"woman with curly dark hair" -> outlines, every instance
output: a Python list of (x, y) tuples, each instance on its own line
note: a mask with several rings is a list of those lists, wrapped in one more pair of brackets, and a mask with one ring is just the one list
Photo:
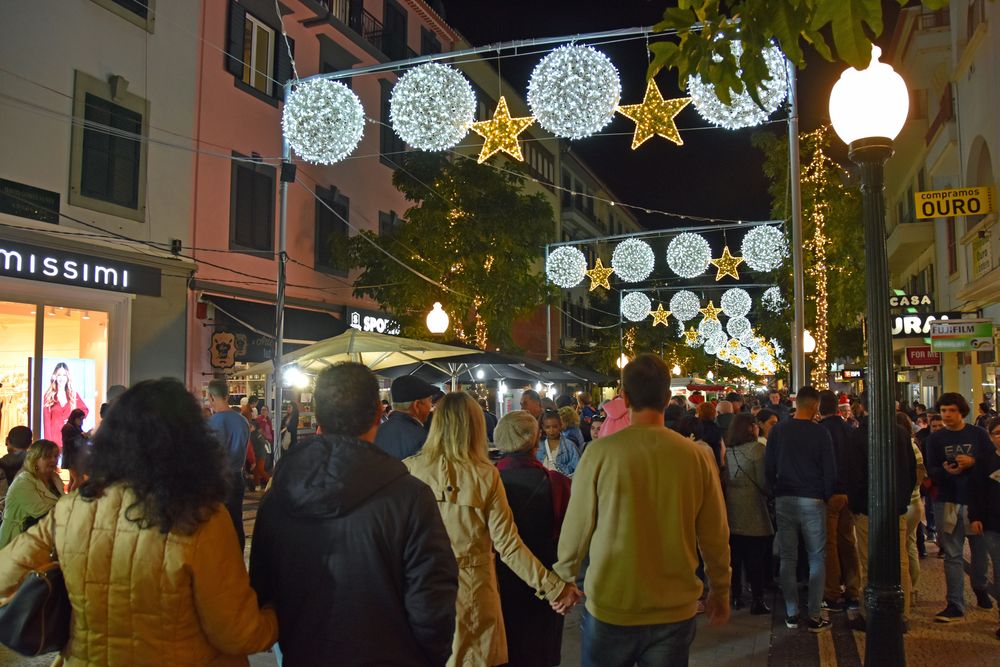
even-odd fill
[(72, 606), (71, 637), (61, 653), (67, 664), (133, 665), (138, 664), (198, 665), (247, 665), (246, 655), (266, 649), (277, 639), (277, 621), (272, 609), (260, 609), (234, 538), (234, 525), (222, 504), (227, 492), (222, 447), (210, 434), (194, 396), (176, 379), (142, 381), (120, 396), (108, 413), (94, 439), (87, 481), (57, 504), (54, 510), (0, 553), (0, 597), (12, 594), (25, 574), (47, 563), (55, 546)]

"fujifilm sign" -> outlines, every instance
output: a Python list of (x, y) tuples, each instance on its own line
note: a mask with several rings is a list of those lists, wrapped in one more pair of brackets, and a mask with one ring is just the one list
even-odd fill
[(160, 271), (150, 267), (69, 252), (61, 251), (25, 244), (0, 241), (0, 276), (12, 277), (61, 284), (87, 287), (104, 290), (155, 296), (160, 296)]

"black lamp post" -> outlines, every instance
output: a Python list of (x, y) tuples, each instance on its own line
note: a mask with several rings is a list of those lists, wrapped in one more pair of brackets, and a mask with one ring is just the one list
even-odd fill
[(868, 354), (869, 437), (868, 448), (869, 485), (868, 492), (869, 520), (868, 581), (864, 594), (868, 612), (865, 664), (880, 667), (905, 667), (906, 661), (903, 640), (903, 597), (900, 568), (899, 515), (895, 495), (896, 482), (894, 401), (892, 395), (893, 362), (890, 329), (889, 288), (885, 233), (884, 164), (893, 154), (892, 142), (905, 122), (908, 109), (908, 95), (904, 81), (889, 65), (878, 62), (881, 50), (874, 46), (871, 64), (863, 72), (852, 68), (844, 72), (831, 93), (830, 114), (835, 131), (849, 146), (849, 157), (860, 166), (866, 263)]

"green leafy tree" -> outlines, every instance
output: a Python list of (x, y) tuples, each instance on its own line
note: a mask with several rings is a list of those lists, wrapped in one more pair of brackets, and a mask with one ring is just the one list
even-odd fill
[[(870, 62), (872, 40), (884, 32), (882, 0), (676, 0), (676, 5), (665, 9), (662, 21), (655, 26), (657, 31), (676, 30), (678, 42), (664, 41), (650, 45), (653, 56), (647, 75), (651, 77), (664, 67), (676, 70), (682, 83), (690, 74), (698, 74), (704, 80), (715, 85), (716, 93), (723, 102), (729, 103), (731, 93), (742, 93), (745, 83), (748, 92), (755, 100), (761, 83), (769, 79), (767, 67), (762, 55), (763, 48), (774, 41), (798, 68), (806, 66), (804, 48), (811, 47), (827, 60), (834, 60), (834, 52), (828, 40), (830, 36), (838, 59), (855, 68), (864, 69)], [(729, 42), (739, 39), (745, 46), (738, 60), (730, 51)], [(940, 9), (948, 4), (948, 0), (923, 0), (923, 5), (930, 9)], [(910, 0), (897, 0), (902, 7)]]
[[(825, 276), (826, 322), (829, 357), (855, 357), (862, 354), (863, 341), (861, 320), (865, 309), (864, 275), (865, 271), (860, 195), (846, 170), (827, 155), (833, 135), (831, 128), (824, 128), (800, 135), (802, 198), (805, 272), (806, 316), (807, 328), (814, 328), (817, 321), (818, 281)], [(791, 219), (786, 137), (762, 132), (754, 135), (754, 143), (765, 155), (763, 170), (770, 182), (769, 189), (772, 201), (772, 215), (777, 218)], [(788, 330), (778, 331), (773, 321), (767, 334), (777, 336), (788, 346)], [(780, 277), (786, 294), (791, 295), (791, 270)], [(817, 224), (823, 237), (822, 252), (817, 246)]]
[[(436, 154), (419, 152), (408, 154), (393, 177), (393, 183), (413, 205), (405, 214), (405, 221), (384, 236), (365, 231), (350, 240), (349, 251), (351, 266), (363, 269), (355, 283), (355, 296), (371, 296), (397, 317), (407, 336), (427, 337), (424, 319), (434, 301), (440, 301), (451, 319), (452, 332), (457, 339), (480, 347), (495, 346), (510, 347), (512, 323), (545, 302), (546, 290), (539, 264), (544, 243), (551, 238), (554, 228), (553, 210), (543, 195), (522, 193), (522, 180), (516, 174), (483, 168), (470, 159), (451, 160)], [(448, 290), (442, 289), (416, 275), (404, 263)]]

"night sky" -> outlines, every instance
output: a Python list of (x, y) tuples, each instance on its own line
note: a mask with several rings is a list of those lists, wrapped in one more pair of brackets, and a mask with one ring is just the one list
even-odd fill
[[(684, 130), (709, 125), (690, 104), (676, 117), (685, 145), (679, 146), (659, 137), (652, 138), (635, 151), (630, 150), (630, 136), (598, 136), (572, 142), (572, 147), (610, 187), (620, 201), (689, 215), (749, 220), (771, 218), (767, 182), (761, 170), (762, 154), (750, 144), (753, 133), (763, 131), (788, 134), (785, 122), (739, 131), (720, 129)], [(666, 0), (508, 0), (487, 3), (479, 0), (444, 0), (447, 21), (475, 45), (536, 37), (565, 35), (655, 24), (668, 4)], [(828, 120), (827, 103), (830, 89), (845, 66), (827, 62), (812, 54), (806, 69), (798, 72), (801, 131), (808, 131)], [(647, 55), (643, 39), (600, 46), (621, 71), (622, 103), (640, 103), (644, 93)], [(501, 74), (526, 96), (528, 77), (542, 55), (503, 59)], [(662, 71), (656, 79), (665, 99), (684, 95), (672, 72)], [(651, 229), (689, 224), (672, 218), (639, 214), (640, 222)], [(618, 114), (604, 132), (631, 132), (635, 124)], [(779, 121), (788, 115), (782, 107), (770, 119)], [(886, 40), (893, 26), (886, 15)]]

